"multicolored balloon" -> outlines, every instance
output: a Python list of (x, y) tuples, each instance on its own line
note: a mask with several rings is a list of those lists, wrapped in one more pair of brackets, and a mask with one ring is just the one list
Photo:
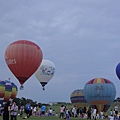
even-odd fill
[(16, 85), (12, 82), (11, 83), (12, 87), (12, 91), (10, 99), (13, 100), (16, 98), (18, 91), (18, 89)]
[(111, 81), (104, 78), (96, 78), (94, 79), (93, 79), (87, 82), (84, 87), (84, 92), (85, 98), (87, 101), (92, 107), (97, 109), (99, 113), (101, 111), (102, 111), (106, 112), (109, 108), (113, 102), (115, 98), (116, 94), (116, 90), (115, 86)]
[(19, 40), (17, 41), (16, 41), (10, 44), (7, 48), (5, 52), (5, 60), (8, 66), (8, 67), (14, 75), (19, 81), (19, 82), (21, 85), (21, 90), (23, 87), (23, 85), (27, 79), (28, 80), (31, 77), (38, 68), (40, 65), (42, 61), (43, 55), (41, 50), (39, 46), (36, 44), (30, 41), (26, 40)]
[(3, 105), (3, 103), (10, 101), (16, 98), (17, 93), (18, 91), (17, 87), (14, 83), (9, 80), (0, 80), (0, 104)]
[(8, 80), (0, 80), (0, 104), (3, 104), (4, 102), (8, 102), (11, 96), (12, 90), (12, 85), (10, 81)]
[(41, 84), (43, 88), (44, 91), (44, 86), (50, 81), (53, 76), (55, 72), (55, 66), (53, 62), (49, 60), (42, 60), (42, 62), (40, 66), (35, 73), (35, 75), (38, 80)]
[(88, 107), (88, 104), (84, 96), (84, 90), (82, 89), (79, 89), (75, 90), (71, 93), (70, 98), (71, 101), (73, 105), (79, 107), (77, 108), (81, 107), (83, 108), (84, 107)]

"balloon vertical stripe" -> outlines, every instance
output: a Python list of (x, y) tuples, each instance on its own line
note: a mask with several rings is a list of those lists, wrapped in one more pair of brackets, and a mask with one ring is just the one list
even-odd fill
[(36, 44), (30, 41), (26, 40), (19, 40), (17, 41), (16, 41), (10, 44), (7, 48), (5, 52), (5, 60), (8, 66), (8, 67), (14, 75), (19, 81), (21, 85), (25, 83), (26, 80), (28, 80), (38, 68), (40, 65), (42, 61), (43, 55), (41, 50), (39, 46)]

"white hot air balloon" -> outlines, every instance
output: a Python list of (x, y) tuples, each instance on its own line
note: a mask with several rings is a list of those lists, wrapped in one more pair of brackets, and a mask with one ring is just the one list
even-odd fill
[(41, 84), (43, 88), (44, 91), (44, 86), (49, 82), (54, 75), (55, 71), (55, 66), (53, 62), (49, 60), (42, 60), (42, 62), (40, 66), (35, 73), (35, 75), (38, 80)]

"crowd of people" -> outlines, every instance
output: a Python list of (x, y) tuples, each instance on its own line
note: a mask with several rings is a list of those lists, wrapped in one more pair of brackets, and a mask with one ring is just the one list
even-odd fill
[(98, 119), (102, 119), (115, 120), (120, 120), (120, 118), (119, 109), (117, 105), (116, 104), (113, 110), (111, 109), (109, 114), (107, 115), (105, 115), (104, 111), (100, 111), (98, 112), (97, 108), (93, 108), (89, 107), (85, 108), (87, 107), (82, 107), (84, 108), (80, 107), (79, 108), (75, 106), (74, 105), (72, 109), (68, 109), (66, 106), (62, 105), (61, 104), (60, 111), (60, 116), (58, 117), (63, 118), (67, 120), (71, 119), (70, 118), (70, 117), (74, 117), (74, 118), (76, 117), (88, 119), (94, 119), (94, 120)]
[[(10, 120), (8, 119), (13, 120), (17, 120), (18, 106), (17, 106), (15, 101), (11, 103), (13, 104), (10, 105), (10, 103), (8, 100), (7, 104), (6, 102), (3, 109), (1, 109), (1, 113), (3, 116), (3, 120)], [(9, 117), (10, 115), (10, 119)]]
[[(34, 107), (29, 104), (31, 103), (27, 103), (24, 107), (22, 104), (19, 109), (15, 101), (13, 101), (11, 105), (10, 102), (8, 102), (5, 104), (3, 110), (2, 108), (0, 113), (3, 117), (3, 120), (17, 120), (18, 115), (21, 118), (26, 119), (30, 117), (31, 115), (36, 116), (54, 116), (64, 119), (69, 120), (70, 118), (71, 117), (76, 118), (76, 117), (88, 119), (95, 119), (93, 120), (99, 119), (103, 119), (116, 120), (120, 120), (119, 111), (119, 109), (117, 105), (116, 104), (113, 110), (111, 109), (109, 114), (107, 117), (104, 113), (104, 111), (97, 112), (99, 111), (95, 108), (87, 107), (88, 108), (84, 107), (79, 107), (79, 108), (75, 106), (71, 107), (73, 108), (68, 108), (67, 106), (63, 105), (60, 106), (60, 110), (58, 114), (54, 109), (53, 110), (50, 106), (48, 107), (47, 107), (43, 104), (41, 108), (40, 108), (36, 106), (34, 106)], [(1, 105), (0, 107), (1, 109)], [(23, 116), (24, 115), (26, 116)]]
[[(41, 108), (34, 106), (36, 107), (31, 106), (30, 103), (27, 103), (24, 107), (23, 105), (18, 108), (18, 107), (15, 101), (11, 103), (9, 102), (5, 103), (4, 107), (2, 108), (0, 112), (3, 117), (3, 120), (17, 120), (17, 116), (18, 117), (25, 119), (29, 118), (31, 115), (36, 116), (54, 116), (59, 117), (59, 113), (55, 112), (55, 110), (50, 107), (47, 108), (44, 104), (41, 106)], [(69, 112), (67, 108), (66, 109), (66, 115), (68, 115), (67, 117), (69, 118)]]

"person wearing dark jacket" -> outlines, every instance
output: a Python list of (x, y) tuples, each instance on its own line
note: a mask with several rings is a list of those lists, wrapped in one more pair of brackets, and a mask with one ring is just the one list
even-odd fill
[(91, 113), (92, 111), (90, 106), (87, 111), (87, 119), (91, 119)]
[(10, 106), (10, 102), (8, 101), (9, 102), (5, 103), (3, 111), (3, 120), (9, 120), (9, 116)]

